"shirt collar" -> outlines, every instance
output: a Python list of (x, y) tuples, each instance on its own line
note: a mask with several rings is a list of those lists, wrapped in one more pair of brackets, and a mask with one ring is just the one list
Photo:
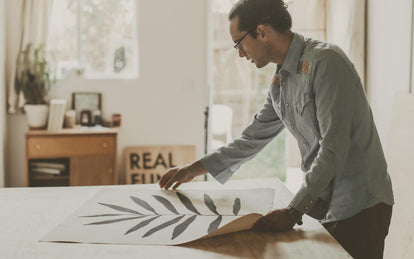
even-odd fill
[(278, 66), (281, 70), (285, 70), (291, 73), (297, 73), (298, 71), (298, 66), (302, 52), (304, 47), (305, 41), (303, 36), (295, 32), (284, 62), (282, 66), (278, 65)]

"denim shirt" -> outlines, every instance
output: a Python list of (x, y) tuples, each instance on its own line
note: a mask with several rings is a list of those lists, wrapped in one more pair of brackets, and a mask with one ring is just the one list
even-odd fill
[(295, 33), (283, 65), (278, 65), (265, 103), (255, 116), (253, 121), (243, 132), (241, 137), (215, 151), (204, 156), (200, 161), (213, 177), (221, 183), (225, 183), (242, 164), (255, 156), (259, 151), (286, 127), (297, 140), (302, 158), (301, 168), (305, 172), (304, 183), (289, 204), (299, 211), (320, 220), (324, 223), (343, 219), (353, 216), (361, 210), (382, 202), (392, 205), (394, 201), (390, 177), (387, 171), (387, 166), (370, 107), (359, 77), (353, 65), (344, 52), (335, 45), (307, 38)]

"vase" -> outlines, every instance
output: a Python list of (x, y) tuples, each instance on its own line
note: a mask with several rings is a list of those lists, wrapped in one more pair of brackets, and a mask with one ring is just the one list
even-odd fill
[(24, 107), (28, 120), (28, 124), (30, 129), (45, 129), (46, 127), (48, 115), (49, 108), (47, 104), (34, 104), (36, 105), (29, 104), (25, 104)]

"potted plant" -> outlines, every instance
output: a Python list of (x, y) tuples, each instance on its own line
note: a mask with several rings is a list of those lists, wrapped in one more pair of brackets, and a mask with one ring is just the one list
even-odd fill
[(38, 129), (45, 128), (48, 115), (48, 106), (45, 99), (47, 95), (51, 85), (55, 83), (56, 79), (49, 66), (45, 56), (44, 45), (42, 44), (37, 48), (32, 48), (32, 44), (29, 43), (19, 57), (19, 59), (16, 67), (15, 88), (16, 92), (18, 95), (22, 92), (26, 102), (24, 106), (28, 119), (30, 129)]

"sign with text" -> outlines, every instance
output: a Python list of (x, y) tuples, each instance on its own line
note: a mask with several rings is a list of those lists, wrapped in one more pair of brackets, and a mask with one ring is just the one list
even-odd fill
[(125, 147), (125, 153), (126, 184), (142, 184), (157, 183), (165, 172), (170, 168), (187, 164), (195, 161), (195, 146), (191, 145), (182, 145), (178, 146), (147, 146)]

